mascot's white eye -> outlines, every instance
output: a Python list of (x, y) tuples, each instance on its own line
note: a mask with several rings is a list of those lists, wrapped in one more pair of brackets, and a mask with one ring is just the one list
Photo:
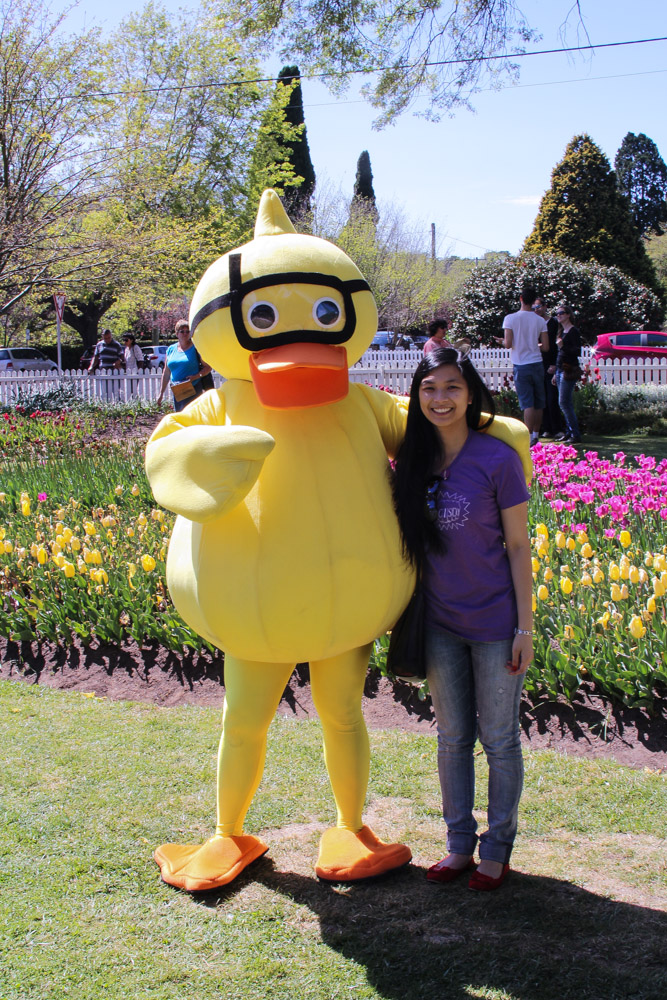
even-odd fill
[(313, 307), (313, 316), (317, 323), (324, 327), (329, 327), (335, 324), (339, 319), (341, 314), (341, 310), (338, 304), (334, 301), (328, 298), (324, 298), (317, 301)]
[(276, 324), (278, 320), (278, 312), (275, 306), (268, 302), (258, 302), (251, 307), (248, 314), (248, 323), (254, 329), (261, 332), (265, 332), (273, 328)]

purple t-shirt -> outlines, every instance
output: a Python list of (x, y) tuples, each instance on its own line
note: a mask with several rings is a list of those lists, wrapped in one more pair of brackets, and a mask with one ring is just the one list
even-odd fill
[(444, 535), (445, 550), (443, 554), (427, 553), (424, 569), (424, 583), (427, 627), (444, 629), (462, 638), (477, 641), (494, 641), (510, 638), (517, 623), (517, 608), (502, 528), (501, 511), (527, 501), (529, 496), (520, 459), (516, 451), (504, 443), (485, 434), (471, 431), (461, 451), (449, 468), (437, 492), (437, 525)]

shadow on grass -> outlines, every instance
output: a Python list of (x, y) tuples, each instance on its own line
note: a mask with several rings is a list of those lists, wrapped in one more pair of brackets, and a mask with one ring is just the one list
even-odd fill
[[(322, 943), (353, 962), (365, 967), (369, 983), (387, 1000), (468, 1000), (472, 996), (485, 997), (490, 989), (523, 1000), (664, 1000), (667, 986), (667, 914), (644, 907), (613, 901), (559, 879), (512, 872), (501, 890), (487, 894), (469, 891), (465, 876), (445, 887), (428, 884), (424, 868), (413, 865), (377, 881), (345, 887), (328, 885), (300, 875), (276, 872), (270, 859), (264, 858), (253, 867), (251, 878), (298, 905), (307, 907), (319, 920)], [(201, 896), (199, 904), (213, 909), (224, 904), (235, 891)]]

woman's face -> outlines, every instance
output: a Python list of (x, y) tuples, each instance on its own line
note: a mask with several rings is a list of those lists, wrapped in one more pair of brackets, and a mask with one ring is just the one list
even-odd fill
[(466, 381), (456, 365), (442, 365), (424, 378), (419, 386), (419, 400), (422, 413), (436, 428), (445, 430), (466, 422), (467, 407), (473, 398)]
[(189, 327), (181, 327), (177, 332), (177, 339), (180, 346), (189, 344), (191, 338), (190, 331)]

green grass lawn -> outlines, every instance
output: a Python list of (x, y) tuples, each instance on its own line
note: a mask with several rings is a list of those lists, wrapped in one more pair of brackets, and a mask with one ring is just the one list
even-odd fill
[(615, 453), (622, 451), (629, 457), (644, 454), (655, 457), (658, 462), (667, 457), (667, 437), (658, 437), (638, 435), (602, 435), (584, 434), (582, 443), (574, 446), (579, 450), (586, 451), (597, 451), (601, 458), (611, 459)]
[[(0, 807), (0, 1000), (172, 1000), (273, 1000), (355, 998), (438, 1000), (479, 997), (501, 1000), (664, 998), (666, 981), (667, 885), (665, 830), (667, 776), (624, 768), (609, 761), (569, 758), (551, 751), (526, 753), (526, 781), (513, 874), (499, 893), (469, 893), (463, 880), (445, 888), (427, 885), (424, 870), (444, 853), (433, 737), (392, 731), (372, 733), (372, 773), (367, 818), (382, 837), (405, 840), (413, 848), (414, 864), (380, 881), (344, 888), (318, 883), (313, 873), (319, 835), (334, 819), (317, 723), (277, 720), (271, 730), (266, 773), (248, 819), (247, 830), (263, 835), (271, 851), (225, 891), (198, 899), (162, 884), (151, 855), (162, 840), (197, 841), (210, 834), (214, 817), (214, 785), (220, 712), (194, 707), (163, 709), (145, 704), (119, 703), (0, 681), (0, 732), (3, 774)], [(483, 755), (477, 756), (478, 776), (484, 777)]]

